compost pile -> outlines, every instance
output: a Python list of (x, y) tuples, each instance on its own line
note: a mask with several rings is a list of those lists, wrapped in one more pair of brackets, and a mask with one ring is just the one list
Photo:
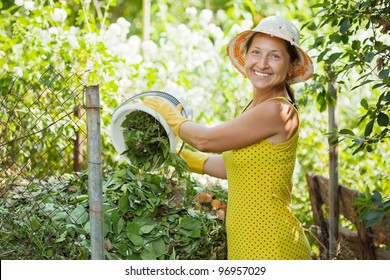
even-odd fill
[[(219, 201), (222, 205), (226, 205), (227, 191), (218, 186), (206, 187), (192, 180), (184, 165), (177, 164), (174, 173), (146, 172), (125, 163), (116, 167), (104, 167), (103, 174), (104, 245), (106, 259), (121, 260), (119, 259), (167, 260), (172, 259), (193, 260), (226, 259), (226, 238), (224, 218), (215, 206), (215, 202)], [(91, 246), (90, 241), (90, 217), (87, 173), (76, 173), (57, 177), (29, 181), (28, 178), (6, 181), (3, 190), (7, 190), (0, 198), (0, 211), (2, 219), (0, 230), (1, 245), (0, 254), (3, 259), (90, 259)]]
[(147, 171), (161, 167), (168, 156), (170, 152), (170, 147), (167, 133), (158, 120), (148, 113), (141, 111), (134, 111), (127, 115), (121, 126), (123, 129), (123, 135), (127, 149), (121, 154), (127, 156), (133, 166)]
[(110, 222), (110, 229), (105, 237), (106, 241), (106, 256), (110, 259), (161, 259), (165, 260), (170, 259), (192, 260), (201, 259), (226, 259), (226, 236), (224, 222), (217, 214), (206, 209), (207, 205), (197, 199), (199, 193), (209, 192), (213, 196), (213, 200), (218, 200), (226, 204), (227, 192), (218, 186), (210, 187), (203, 186), (184, 175), (178, 176), (178, 174), (165, 175), (146, 173), (141, 173), (134, 168), (127, 168), (120, 170), (115, 170), (108, 176), (109, 180), (105, 182), (105, 197), (109, 198), (109, 203), (105, 217), (106, 222)]

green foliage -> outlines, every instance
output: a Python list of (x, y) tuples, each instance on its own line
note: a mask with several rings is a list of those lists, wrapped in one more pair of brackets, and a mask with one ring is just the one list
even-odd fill
[[(224, 223), (215, 216), (193, 208), (194, 196), (205, 188), (189, 178), (187, 169), (182, 169), (180, 173), (145, 173), (126, 165), (116, 169), (106, 168), (104, 172), (104, 230), (106, 259), (226, 259), (226, 237), (224, 229)], [(2, 246), (0, 259), (90, 259), (90, 230), (88, 204), (87, 174), (75, 174), (33, 182), (27, 188), (8, 185), (2, 187), (10, 191), (0, 198), (0, 212), (2, 216), (0, 235)], [(221, 201), (225, 201), (226, 191), (214, 185), (215, 194)]]
[[(351, 139), (355, 154), (366, 149), (370, 153), (374, 148), (373, 144), (380, 142), (390, 137), (390, 125), (389, 121), (390, 109), (390, 79), (388, 66), (390, 62), (390, 47), (386, 39), (390, 23), (390, 5), (387, 1), (375, 0), (360, 2), (344, 1), (325, 1), (314, 6), (320, 9), (318, 13), (320, 19), (318, 23), (313, 21), (307, 24), (307, 28), (314, 31), (325, 30), (324, 34), (319, 33), (312, 45), (312, 49), (318, 49), (317, 63), (323, 65), (325, 78), (315, 77), (323, 82), (336, 82), (341, 84), (344, 88), (340, 94), (345, 94), (343, 91), (352, 91), (363, 87), (369, 96), (377, 96), (376, 105), (370, 106), (368, 100), (362, 98), (360, 102), (366, 113), (361, 116), (357, 126), (365, 124), (360, 135), (356, 135), (346, 128), (340, 131), (341, 136), (349, 136), (341, 139)], [(329, 99), (325, 98), (326, 90), (322, 88), (317, 99), (323, 111)], [(352, 81), (353, 87), (347, 82), (346, 78)]]
[(2, 246), (0, 254), (0, 259), (90, 259), (90, 243), (86, 238), (89, 231), (88, 227), (84, 227), (88, 214), (87, 208), (88, 204), (87, 187), (85, 183), (87, 176), (83, 174), (75, 174), (73, 175), (65, 175), (60, 178), (53, 177), (46, 180), (28, 180), (20, 177), (16, 180), (2, 181), (0, 203), (1, 222), (0, 237)]
[(224, 257), (225, 237), (221, 222), (216, 217), (208, 216), (204, 211), (192, 209), (196, 192), (194, 183), (184, 176), (176, 179), (171, 178), (167, 179), (161, 175), (140, 173), (128, 170), (123, 170), (114, 172), (112, 177), (105, 185), (105, 195), (112, 193), (110, 205), (106, 205), (107, 212), (105, 216), (106, 224), (106, 236), (114, 246), (111, 251), (106, 253), (108, 258), (136, 259), (212, 259)]
[[(339, 164), (338, 168), (340, 183), (353, 187), (362, 191), (367, 188), (374, 188), (379, 192), (389, 193), (390, 187), (388, 179), (389, 154), (388, 141), (390, 125), (388, 120), (390, 115), (389, 90), (389, 73), (388, 68), (390, 55), (388, 41), (389, 14), (390, 8), (388, 1), (373, 0), (369, 1), (323, 1), (312, 6), (317, 12), (315, 17), (304, 25), (306, 31), (314, 35), (310, 40), (312, 57), (315, 58), (317, 67), (312, 82), (307, 85), (304, 90), (304, 102), (302, 131), (307, 131), (304, 122), (306, 117), (318, 124), (316, 127), (321, 135), (334, 134), (339, 147)], [(303, 151), (299, 151), (302, 155), (315, 154), (314, 158), (303, 160), (302, 166), (310, 167), (314, 172), (327, 173), (328, 161), (326, 139), (307, 133), (303, 140)], [(328, 131), (327, 127), (325, 111), (329, 103), (337, 104), (340, 131)], [(310, 113), (306, 114), (305, 109), (310, 107), (310, 102), (316, 102), (320, 112), (324, 112), (317, 117)], [(337, 101), (329, 95), (327, 87), (329, 83), (337, 84), (338, 97)], [(310, 97), (312, 93), (316, 93), (316, 97)]]
[(384, 225), (390, 221), (390, 199), (384, 200), (381, 193), (377, 191), (375, 191), (371, 194), (368, 188), (366, 188), (365, 192), (361, 194), (359, 198), (356, 199), (353, 203), (357, 208), (357, 212), (359, 216), (359, 220), (364, 222), (366, 228), (379, 224)]
[(121, 126), (123, 129), (123, 135), (127, 149), (122, 154), (127, 156), (133, 166), (149, 171), (160, 167), (168, 156), (170, 152), (170, 145), (167, 133), (158, 120), (148, 113), (141, 111), (134, 111), (127, 115)]

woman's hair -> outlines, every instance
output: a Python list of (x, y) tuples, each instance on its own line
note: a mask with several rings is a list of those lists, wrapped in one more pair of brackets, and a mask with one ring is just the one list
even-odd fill
[[(298, 58), (299, 60), (299, 55), (297, 49), (287, 41), (283, 40), (285, 41), (286, 49), (290, 57), (290, 63), (294, 63)], [(295, 103), (296, 101), (294, 92), (290, 85), (286, 83), (286, 86), (287, 92), (294, 106), (297, 107)], [(254, 38), (258, 33), (256, 32), (252, 34), (246, 43), (245, 47), (245, 51), (247, 52), (252, 44)]]

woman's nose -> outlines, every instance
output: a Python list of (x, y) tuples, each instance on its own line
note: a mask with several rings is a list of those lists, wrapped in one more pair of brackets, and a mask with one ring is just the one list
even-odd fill
[(268, 61), (266, 57), (260, 57), (257, 61), (256, 65), (261, 69), (265, 69), (268, 68), (269, 64), (268, 66)]

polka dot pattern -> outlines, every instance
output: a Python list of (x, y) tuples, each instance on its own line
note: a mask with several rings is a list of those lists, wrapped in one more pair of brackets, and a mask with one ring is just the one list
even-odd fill
[(223, 154), (228, 178), (228, 206), (226, 220), (226, 224), (228, 247), (228, 259), (244, 260), (267, 259), (273, 260), (282, 259), (310, 259), (310, 245), (303, 231), (301, 224), (291, 212), (290, 208), (292, 184), (292, 177), (295, 164), (298, 132), (290, 140), (284, 143), (275, 145), (266, 140), (238, 150), (228, 151)]

